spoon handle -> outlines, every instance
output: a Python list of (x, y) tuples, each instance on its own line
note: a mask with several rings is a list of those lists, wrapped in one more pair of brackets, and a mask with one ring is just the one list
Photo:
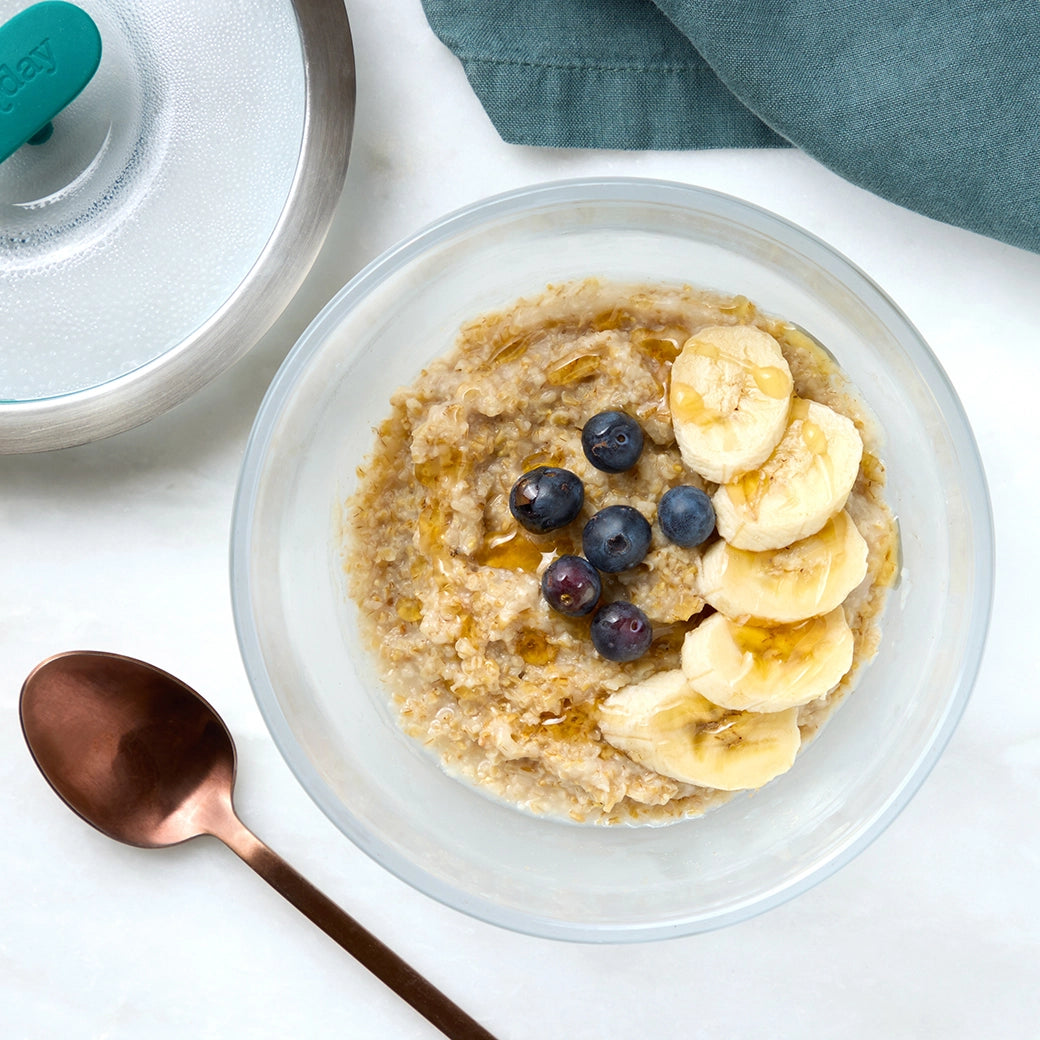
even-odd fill
[(270, 885), (370, 971), (448, 1037), (458, 1040), (496, 1040), (491, 1034), (408, 964), (304, 878), (233, 816), (228, 823), (211, 831)]

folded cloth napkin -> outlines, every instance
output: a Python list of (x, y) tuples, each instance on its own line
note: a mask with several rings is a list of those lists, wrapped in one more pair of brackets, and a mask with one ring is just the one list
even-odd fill
[(1040, 253), (1040, 4), (1035, 0), (653, 0), (422, 0), (431, 27), (461, 60), (473, 88), (502, 138), (514, 144), (611, 149), (671, 149), (796, 146), (854, 184), (917, 212)]

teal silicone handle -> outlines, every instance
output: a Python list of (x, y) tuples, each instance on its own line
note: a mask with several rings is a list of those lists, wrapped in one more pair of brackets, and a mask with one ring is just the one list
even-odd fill
[(0, 163), (26, 143), (43, 143), (50, 135), (50, 121), (83, 90), (98, 68), (102, 49), (101, 37), (93, 20), (79, 7), (61, 0), (46, 0), (24, 10), (0, 27)]

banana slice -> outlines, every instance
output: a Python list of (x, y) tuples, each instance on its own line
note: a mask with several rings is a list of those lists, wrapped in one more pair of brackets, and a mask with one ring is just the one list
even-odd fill
[(786, 431), (768, 459), (759, 467), (718, 488), (713, 498), (719, 532), (733, 547), (757, 551), (780, 548), (817, 532), (831, 516), (844, 506), (858, 474), (863, 448), (862, 441), (852, 421), (819, 402), (794, 398)]
[(687, 340), (672, 367), (669, 400), (674, 432), (685, 465), (710, 481), (723, 483), (764, 463), (780, 440), (786, 427), (793, 388), (791, 373), (778, 342), (767, 333), (753, 326), (718, 326), (703, 329)]
[(867, 545), (847, 511), (842, 510), (829, 520), (820, 531), (785, 548), (761, 552), (738, 549), (720, 539), (704, 553), (696, 582), (699, 594), (716, 610), (733, 619), (756, 619), (785, 623), (799, 621), (829, 612), (842, 603), (848, 594), (863, 581), (867, 568)]
[(792, 624), (769, 626), (739, 624), (716, 612), (686, 634), (682, 652), (682, 669), (690, 686), (709, 701), (728, 709), (757, 712), (775, 712), (809, 703), (833, 689), (852, 666), (854, 638), (841, 606), (825, 615)]
[(728, 791), (759, 788), (791, 767), (801, 743), (796, 707), (777, 713), (732, 712), (716, 706), (692, 690), (681, 669), (661, 672), (642, 682), (625, 687), (608, 697), (600, 708), (599, 727), (606, 741), (648, 769), (690, 784)]

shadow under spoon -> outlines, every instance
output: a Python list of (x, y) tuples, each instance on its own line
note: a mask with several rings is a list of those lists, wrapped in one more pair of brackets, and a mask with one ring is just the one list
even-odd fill
[(230, 732), (211, 706), (181, 680), (139, 660), (108, 653), (88, 651), (59, 654), (39, 664), (26, 679), (20, 696), (20, 717), (25, 738), (38, 767), (61, 799), (80, 816), (106, 835), (127, 844), (149, 848), (167, 847), (203, 835), (215, 836), (329, 936), (446, 1035), (457, 1040), (495, 1040), (491, 1034), (287, 864), (243, 825), (231, 804), (237, 758)]

